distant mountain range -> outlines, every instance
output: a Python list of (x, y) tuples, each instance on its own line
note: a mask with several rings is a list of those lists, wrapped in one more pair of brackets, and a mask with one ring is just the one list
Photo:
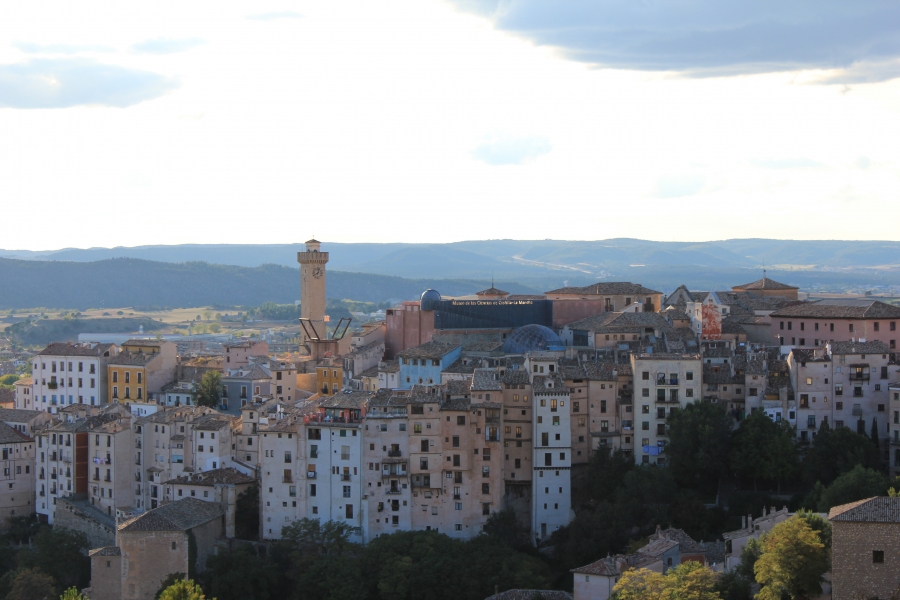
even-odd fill
[[(513, 293), (537, 293), (565, 285), (583, 285), (600, 280), (632, 281), (667, 293), (683, 283), (694, 289), (725, 289), (760, 278), (765, 266), (770, 277), (814, 291), (900, 287), (900, 241), (809, 241), (745, 239), (690, 243), (613, 239), (600, 241), (516, 240), (469, 241), (447, 244), (417, 244), (323, 243), (322, 249), (329, 251), (328, 297), (381, 302), (417, 298), (423, 289), (433, 287), (445, 295), (469, 294), (488, 286), (493, 279), (497, 286)], [(258, 305), (265, 301), (292, 302), (299, 297), (299, 276), (295, 253), (303, 249), (303, 244), (233, 245), (186, 245), (77, 249), (37, 252), (0, 249), (0, 307), (42, 306), (64, 308), (139, 306), (197, 306), (211, 304)]]

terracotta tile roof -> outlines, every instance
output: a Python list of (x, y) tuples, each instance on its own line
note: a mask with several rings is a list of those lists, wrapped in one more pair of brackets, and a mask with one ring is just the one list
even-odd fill
[(384, 361), (383, 366), (378, 366), (378, 372), (391, 373), (399, 372), (399, 362), (396, 360), (390, 360), (388, 361)]
[(568, 394), (568, 389), (558, 375), (554, 375), (547, 376), (535, 376), (532, 383), (532, 389), (533, 393), (562, 394)]
[(233, 417), (216, 413), (205, 415), (196, 419), (192, 423), (193, 430), (215, 431), (232, 426), (234, 423), (235, 419), (240, 420), (240, 417)]
[(847, 522), (900, 523), (900, 497), (875, 497), (835, 507), (830, 510), (828, 517), (830, 521)]
[(143, 353), (139, 352), (121, 351), (116, 357), (112, 358), (108, 361), (108, 365), (135, 366), (145, 366), (161, 355), (158, 353)]
[(108, 546), (91, 550), (88, 555), (91, 556), (121, 556), (121, 551), (119, 547), (112, 546)]
[(399, 353), (398, 356), (405, 359), (416, 359), (421, 358), (439, 360), (447, 354), (460, 347), (459, 344), (432, 341), (413, 348), (410, 348)]
[(165, 482), (165, 484), (207, 486), (212, 487), (216, 485), (238, 485), (252, 483), (257, 480), (233, 468), (222, 468), (194, 474), (180, 476)]
[(441, 372), (445, 373), (473, 374), (477, 364), (473, 362), (464, 363), (463, 359), (461, 358), (455, 361)]
[(829, 343), (832, 355), (880, 354), (886, 354), (890, 352), (888, 345), (880, 341), (854, 342), (839, 341)]
[(145, 531), (186, 531), (224, 515), (225, 511), (219, 503), (207, 502), (194, 498), (184, 498), (184, 499), (166, 504), (123, 522), (117, 526), (118, 532), (127, 533)]
[(799, 289), (798, 287), (778, 282), (765, 277), (761, 279), (747, 284), (733, 286), (732, 289), (741, 291), (742, 290), (795, 290)]
[(796, 304), (779, 309), (770, 314), (770, 318), (816, 318), (839, 319), (900, 319), (900, 307), (893, 306), (879, 301), (874, 300), (869, 303), (861, 303), (851, 304), (832, 302), (828, 300)]
[(447, 381), (446, 390), (445, 390), (447, 394), (455, 396), (468, 396), (470, 392), (471, 381), (468, 379), (454, 380)]
[[(595, 315), (576, 321), (567, 325), (570, 330), (578, 330), (599, 331), (607, 329), (618, 331), (620, 328), (652, 328), (667, 331), (671, 330), (672, 326), (661, 314), (650, 312), (631, 313), (627, 312), (608, 312)], [(634, 331), (640, 333), (640, 329)]]
[(639, 284), (634, 284), (630, 282), (599, 282), (588, 286), (578, 287), (565, 287), (545, 292), (547, 294), (570, 294), (593, 295), (637, 295), (662, 294), (660, 292), (646, 288)]
[(616, 557), (608, 556), (592, 563), (572, 570), (571, 571), (575, 573), (613, 577), (619, 575)]
[(687, 533), (680, 529), (670, 527), (664, 530), (660, 530), (648, 537), (652, 541), (661, 539), (670, 540), (678, 542), (682, 553), (702, 553), (703, 549), (700, 544), (690, 537)]
[(507, 369), (501, 379), (502, 383), (506, 385), (522, 385), (529, 384), (530, 382), (528, 374), (524, 369)]
[(8, 444), (33, 441), (32, 438), (22, 433), (3, 422), (0, 422), (0, 444)]
[(14, 402), (16, 393), (15, 394), (15, 389), (0, 388), (0, 404)]
[(497, 369), (487, 368), (479, 368), (474, 370), (474, 373), (471, 387), (472, 391), (501, 391), (502, 387)]
[(114, 347), (114, 344), (95, 344), (93, 348), (88, 344), (76, 344), (69, 342), (62, 342), (60, 343), (52, 343), (38, 353), (39, 356), (72, 356), (95, 357), (100, 357), (111, 348)]
[(496, 288), (492, 286), (490, 288), (477, 292), (476, 291), (476, 295), (482, 296), (491, 295), (509, 295), (509, 292), (504, 291)]
[(0, 421), (4, 422), (25, 423), (33, 419), (42, 414), (43, 411), (20, 409), (14, 409), (0, 408)]
[(339, 393), (329, 397), (325, 397), (322, 401), (319, 406), (323, 408), (336, 408), (359, 409), (363, 408), (374, 394), (366, 391), (356, 391), (349, 393)]

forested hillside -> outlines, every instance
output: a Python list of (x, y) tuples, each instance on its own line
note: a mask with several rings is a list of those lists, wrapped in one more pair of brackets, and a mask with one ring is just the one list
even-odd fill
[[(184, 307), (216, 304), (258, 306), (265, 302), (292, 303), (299, 298), (299, 269), (269, 264), (253, 268), (211, 264), (203, 262), (167, 263), (125, 258), (84, 263), (74, 262), (0, 259), (0, 308), (54, 307), (79, 309), (136, 306)], [(361, 273), (329, 272), (327, 280), (327, 296), (331, 298), (378, 302), (417, 298), (426, 288), (433, 287), (448, 295), (470, 294), (487, 286), (490, 282), (470, 280), (415, 280)], [(534, 293), (539, 290), (511, 283), (503, 284), (511, 292)]]

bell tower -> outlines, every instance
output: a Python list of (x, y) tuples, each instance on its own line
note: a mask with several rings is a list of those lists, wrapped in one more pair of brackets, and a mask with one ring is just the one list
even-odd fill
[[(330, 258), (328, 252), (320, 252), (320, 242), (314, 239), (310, 239), (305, 243), (306, 251), (297, 253), (297, 260), (300, 265), (301, 318), (309, 319), (320, 337), (325, 338), (326, 284), (326, 264)], [(305, 333), (303, 342), (307, 341)]]

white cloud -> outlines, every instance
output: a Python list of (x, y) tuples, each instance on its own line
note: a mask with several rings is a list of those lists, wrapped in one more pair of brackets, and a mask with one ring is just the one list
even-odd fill
[(490, 165), (519, 165), (533, 160), (539, 156), (549, 153), (552, 148), (546, 137), (512, 137), (502, 136), (485, 142), (476, 147), (472, 152), (474, 158)]
[(203, 44), (204, 40), (197, 38), (178, 39), (158, 38), (143, 41), (132, 46), (132, 51), (140, 53), (161, 54), (170, 54), (182, 52), (197, 46)]
[[(315, 234), (329, 241), (446, 241), (503, 237), (600, 239), (614, 237), (689, 240), (734, 237), (851, 238), (896, 239), (900, 189), (900, 80), (853, 85), (853, 94), (841, 94), (839, 86), (806, 85), (827, 72), (818, 68), (770, 74), (693, 78), (653, 72), (595, 68), (492, 26), (491, 22), (438, 0), (257, 2), (252, 8), (260, 14), (302, 11), (303, 18), (268, 22), (246, 18), (248, 9), (204, 0), (137, 5), (103, 0), (86, 4), (38, 0), (27, 3), (0, 3), (0, 102), (0, 162), (3, 166), (3, 197), (42, 215), (39, 228), (6, 228), (0, 246), (32, 249), (172, 243), (290, 242)], [(192, 50), (175, 54), (132, 53), (134, 44), (159, 39), (206, 41)], [(848, 229), (845, 213), (850, 196), (857, 214), (879, 214), (864, 228)], [(107, 47), (114, 52), (57, 56), (64, 48)], [(43, 53), (29, 54), (15, 44), (26, 39)], [(58, 106), (57, 110), (19, 110), (31, 106)]]

